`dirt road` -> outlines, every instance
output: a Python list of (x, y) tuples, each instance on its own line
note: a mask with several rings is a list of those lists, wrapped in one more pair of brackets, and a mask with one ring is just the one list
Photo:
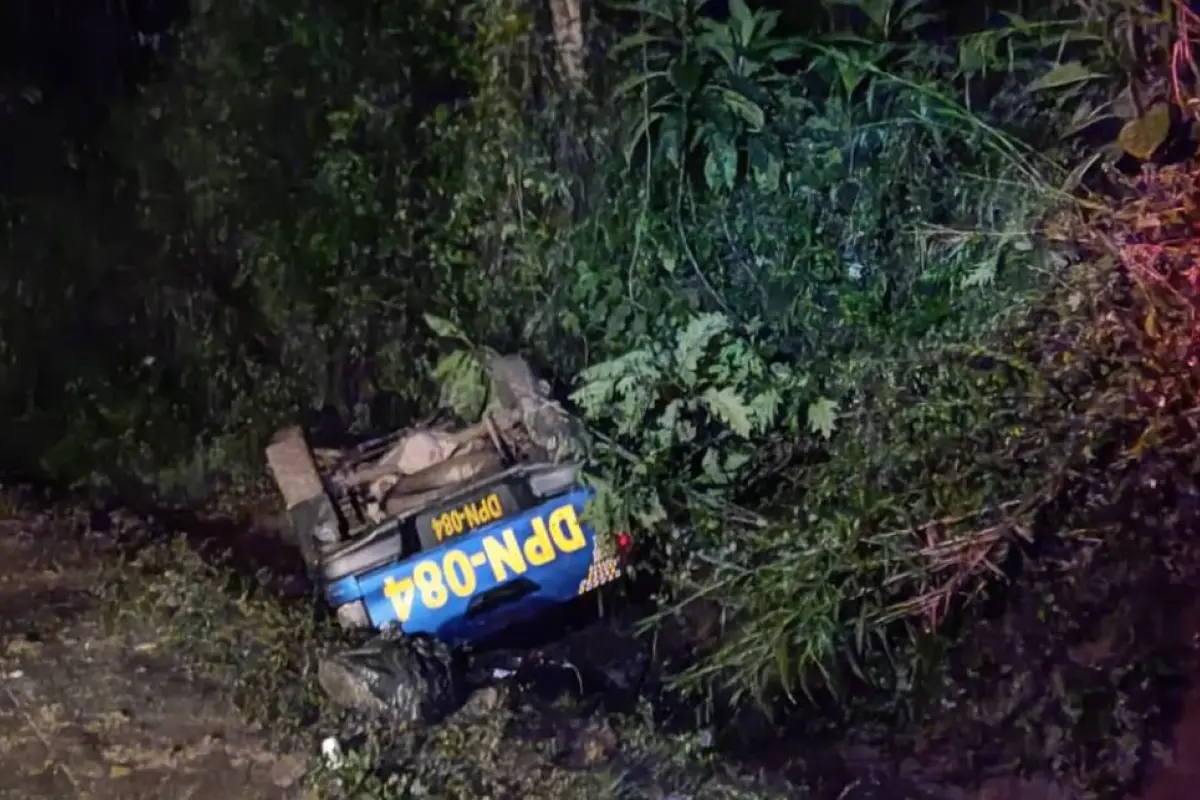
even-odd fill
[(93, 592), (99, 575), (85, 539), (57, 536), (53, 526), (3, 521), (0, 525), (0, 798), (282, 798), (296, 795), (303, 768), (301, 760), (271, 751), (262, 736), (241, 722), (220, 689), (188, 676), (157, 644), (153, 632), (108, 631)]

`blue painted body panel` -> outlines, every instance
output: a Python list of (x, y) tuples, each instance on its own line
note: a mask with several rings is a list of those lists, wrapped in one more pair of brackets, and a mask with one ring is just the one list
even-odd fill
[[(452, 643), (465, 643), (485, 638), (508, 626), (568, 602), (618, 577), (621, 569), (616, 557), (597, 558), (594, 530), (582, 522), (584, 508), (593, 493), (588, 488), (578, 488), (519, 515), (503, 519), (450, 539), (437, 547), (354, 576), (345, 577), (326, 587), (326, 596), (334, 607), (362, 600), (373, 628), (397, 624), (408, 634), (424, 633)], [(487, 593), (520, 580), (521, 596), (490, 608), (468, 612)]]

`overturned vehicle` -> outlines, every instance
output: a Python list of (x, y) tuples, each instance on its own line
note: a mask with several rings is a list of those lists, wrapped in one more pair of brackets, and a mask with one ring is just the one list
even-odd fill
[(480, 422), (465, 427), (447, 422), (419, 425), (342, 450), (314, 450), (299, 426), (280, 430), (267, 449), (267, 462), (286, 505), (290, 527), (312, 576), (343, 627), (370, 632), (372, 638), (358, 649), (335, 653), (322, 661), (317, 675), (323, 690), (338, 704), (409, 720), (434, 718), (458, 704), (471, 681), (467, 653), (476, 644), (617, 581), (625, 573), (632, 543), (626, 534), (600, 537), (582, 518), (592, 492), (581, 480), (573, 422), (522, 358), (500, 355), (487, 360), (492, 399)]

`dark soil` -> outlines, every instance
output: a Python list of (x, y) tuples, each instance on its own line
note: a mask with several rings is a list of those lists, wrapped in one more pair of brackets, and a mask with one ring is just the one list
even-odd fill
[[(1162, 751), (1161, 763), (1150, 772), (1142, 790), (1138, 796), (1139, 800), (1190, 800), (1200, 794), (1200, 660), (1194, 654), (1185, 668), (1192, 681), (1182, 701), (1178, 722), (1173, 727), (1170, 739), (1171, 749)], [(1182, 638), (1194, 645), (1200, 645), (1200, 600), (1193, 602), (1181, 621)]]
[(97, 542), (78, 535), (63, 535), (61, 523), (14, 521), (0, 522), (0, 796), (18, 798), (282, 798), (296, 795), (305, 762), (270, 748), (262, 734), (244, 723), (217, 686), (205, 685), (160, 647), (154, 629), (108, 631), (95, 590), (100, 579)]

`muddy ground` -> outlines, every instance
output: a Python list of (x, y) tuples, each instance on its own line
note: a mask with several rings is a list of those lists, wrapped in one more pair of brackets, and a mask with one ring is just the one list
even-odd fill
[[(815, 737), (787, 718), (751, 724), (750, 744), (719, 750), (703, 713), (666, 715), (643, 685), (621, 691), (622, 671), (639, 651), (626, 621), (614, 620), (575, 632), (538, 655), (549, 661), (589, 665), (579, 674), (551, 667), (476, 693), (462, 711), (435, 729), (373, 732), (312, 703), (310, 605), (278, 560), (278, 531), (268, 518), (190, 524), (191, 539), (137, 567), (114, 568), (126, 556), (128, 541), (106, 515), (36, 516), (23, 511), (0, 523), (0, 798), (556, 797), (701, 798), (836, 797), (845, 800), (920, 798), (990, 800), (1140, 796), (1146, 800), (1191, 799), (1200, 776), (1200, 685), (1195, 643), (1200, 633), (1200, 603), (1181, 614), (1162, 614), (1161, 644), (1129, 651), (1133, 636), (1104, 615), (1073, 628), (1062, 662), (1037, 663), (1010, 613), (980, 626), (977, 636), (994, 646), (980, 648), (959, 692), (971, 700), (914, 728), (843, 727), (834, 737)], [(1128, 687), (1152, 680), (1136, 669), (1115, 680), (1105, 671), (1145, 653), (1166, 657), (1177, 673), (1161, 709)], [(233, 545), (241, 573), (271, 577), (272, 589), (252, 598), (236, 593), (195, 553)], [(339, 737), (355, 762), (335, 776), (319, 766), (318, 743), (326, 734)], [(113, 600), (114, 574), (132, 575), (140, 598)], [(1106, 776), (1117, 768), (1132, 779), (1089, 784), (1084, 773), (1102, 759)], [(1189, 580), (1183, 580), (1163, 602), (1187, 599)], [(1074, 719), (1092, 714), (1089, 703), (1105, 706), (1102, 722)], [(1011, 666), (1029, 660), (1036, 682)], [(177, 522), (157, 522), (166, 530), (182, 530)]]
[(262, 735), (242, 719), (221, 688), (179, 669), (153, 630), (112, 629), (101, 615), (96, 589), (103, 576), (93, 548), (99, 543), (82, 541), (75, 546), (49, 523), (12, 520), (0, 523), (0, 796), (18, 798), (110, 797), (115, 798), (279, 798), (294, 796), (305, 761), (271, 748)]

